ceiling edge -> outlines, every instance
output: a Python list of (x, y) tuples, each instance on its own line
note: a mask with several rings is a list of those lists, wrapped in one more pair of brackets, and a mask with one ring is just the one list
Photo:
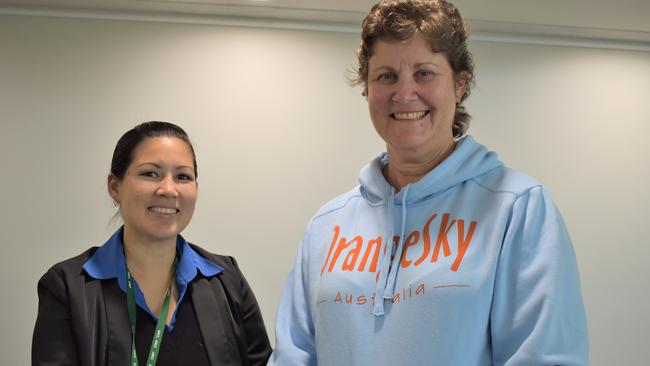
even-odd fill
[[(312, 20), (318, 18), (322, 18), (323, 14), (294, 14), (314, 19), (291, 19), (229, 15), (212, 15), (157, 12), (127, 11), (34, 7), (0, 6), (0, 15), (14, 15), (133, 21), (227, 26), (242, 27), (353, 33), (358, 34), (360, 30), (357, 23), (348, 21), (336, 22), (320, 20)], [(472, 30), (470, 40), (494, 42), (595, 48), (650, 51), (650, 33), (645, 32), (609, 29), (588, 28), (533, 24), (500, 22), (466, 19)], [(360, 13), (356, 15), (361, 19), (364, 15)], [(349, 18), (355, 18), (350, 11)]]

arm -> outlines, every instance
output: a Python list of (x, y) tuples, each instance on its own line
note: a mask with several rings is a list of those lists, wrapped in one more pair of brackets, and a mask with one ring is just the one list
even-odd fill
[(515, 366), (536, 366), (546, 365), (579, 366), (588, 365), (586, 319), (582, 300), (576, 259), (567, 230), (557, 209), (546, 192), (540, 187), (536, 187), (517, 199), (513, 206), (512, 216), (501, 251), (495, 282), (494, 298), (491, 314), (491, 332), (494, 365)]
[(246, 349), (248, 357), (248, 364), (252, 366), (261, 366), (265, 365), (272, 351), (264, 324), (261, 312), (253, 292), (239, 268), (235, 259), (230, 257), (240, 279), (241, 297), (241, 314), (246, 341)]
[(306, 234), (301, 245), (301, 251), (297, 256), (292, 270), (289, 275), (282, 293), (278, 309), (276, 324), (276, 347), (269, 361), (269, 366), (317, 366), (315, 343), (315, 335), (314, 326), (311, 314), (309, 298), (309, 278), (307, 265), (308, 253), (308, 238)]
[(32, 365), (50, 365), (54, 366), (79, 365), (76, 346), (72, 327), (66, 287), (62, 278), (54, 269), (50, 269), (40, 280), (38, 284), (38, 292), (39, 302), (38, 313), (32, 340)]

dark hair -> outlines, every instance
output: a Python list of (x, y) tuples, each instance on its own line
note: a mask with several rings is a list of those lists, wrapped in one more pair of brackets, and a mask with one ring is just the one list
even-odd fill
[(111, 166), (111, 172), (118, 180), (122, 180), (127, 170), (133, 159), (133, 155), (134, 151), (141, 142), (148, 138), (161, 137), (174, 137), (183, 140), (188, 146), (192, 155), (195, 176), (198, 176), (197, 166), (195, 152), (187, 134), (182, 128), (172, 123), (157, 121), (152, 121), (139, 124), (132, 129), (126, 132), (118, 141), (113, 154)]
[(454, 79), (464, 81), (466, 86), (465, 92), (457, 106), (452, 129), (455, 137), (461, 137), (467, 130), (471, 116), (466, 111), (462, 103), (469, 95), (474, 82), (474, 66), (472, 56), (467, 47), (467, 42), (469, 31), (456, 7), (444, 0), (387, 0), (374, 5), (362, 23), (361, 45), (356, 49), (358, 61), (358, 67), (352, 79), (352, 84), (364, 86), (362, 95), (367, 96), (368, 88), (368, 62), (373, 53), (374, 44), (378, 40), (385, 40), (404, 41), (410, 39), (416, 32), (422, 35), (430, 45), (433, 52), (444, 53), (454, 73)]

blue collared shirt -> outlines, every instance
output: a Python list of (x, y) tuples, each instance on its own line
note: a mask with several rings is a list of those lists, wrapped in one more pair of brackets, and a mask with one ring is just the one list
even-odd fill
[[(117, 278), (120, 289), (126, 293), (126, 263), (124, 254), (123, 233), (123, 227), (119, 228), (93, 255), (82, 267), (92, 277), (99, 280)], [(201, 256), (193, 250), (182, 236), (177, 235), (177, 251), (180, 256), (176, 270), (176, 281), (178, 288), (179, 296), (176, 308), (167, 331), (172, 331), (177, 311), (185, 294), (188, 285), (196, 276), (199, 271), (206, 277), (213, 276), (223, 271), (223, 268)], [(134, 284), (136, 304), (157, 320), (157, 318), (148, 307), (143, 294), (134, 278)]]

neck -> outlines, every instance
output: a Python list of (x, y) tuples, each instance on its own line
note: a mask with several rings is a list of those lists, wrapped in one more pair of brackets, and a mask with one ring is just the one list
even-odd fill
[(438, 149), (419, 156), (415, 153), (401, 153), (391, 148), (390, 144), (387, 146), (388, 156), (388, 163), (384, 169), (383, 174), (387, 181), (398, 191), (407, 185), (417, 182), (425, 175), (432, 170), (448, 157), (453, 151), (457, 143), (453, 139), (449, 144)]
[(173, 262), (176, 256), (176, 240), (158, 241), (145, 240), (135, 235), (125, 227), (123, 236), (125, 257), (129, 271), (137, 278), (143, 276), (149, 278), (154, 277), (158, 277), (162, 280), (168, 278), (172, 270)]

